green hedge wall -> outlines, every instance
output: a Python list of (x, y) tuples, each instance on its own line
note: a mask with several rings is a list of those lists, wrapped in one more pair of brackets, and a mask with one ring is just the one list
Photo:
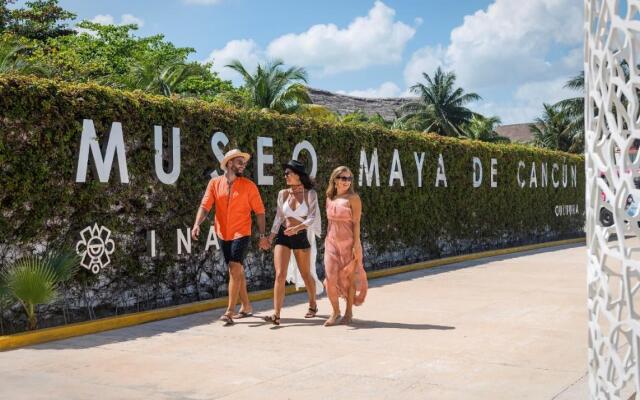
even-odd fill
[[(117, 246), (110, 265), (97, 276), (83, 271), (67, 293), (65, 303), (51, 309), (51, 318), (79, 306), (83, 311), (68, 318), (77, 320), (126, 310), (149, 308), (224, 294), (226, 277), (215, 252), (204, 253), (204, 239), (193, 245), (193, 254), (177, 256), (175, 229), (190, 227), (211, 171), (218, 166), (211, 150), (211, 135), (220, 130), (231, 140), (227, 148), (238, 147), (255, 155), (257, 136), (273, 137), (274, 147), (265, 151), (274, 155), (274, 165), (265, 167), (267, 173), (274, 176), (274, 186), (259, 186), (268, 211), (267, 224), (272, 222), (276, 192), (285, 185), (279, 164), (290, 158), (295, 144), (305, 139), (312, 143), (319, 157), (317, 180), (322, 205), (327, 177), (335, 166), (347, 164), (358, 178), (360, 151), (364, 148), (369, 158), (375, 147), (379, 157), (381, 187), (356, 187), (363, 200), (363, 238), (366, 242), (366, 266), (370, 269), (477, 250), (580, 236), (584, 230), (584, 157), (518, 145), (494, 145), (413, 132), (392, 131), (376, 127), (322, 122), (296, 117), (218, 107), (196, 100), (179, 100), (115, 90), (95, 85), (78, 85), (25, 77), (1, 76), (0, 87), (0, 269), (17, 255), (65, 245), (75, 247), (81, 229), (96, 222), (111, 229)], [(130, 184), (121, 184), (115, 169), (108, 184), (99, 182), (89, 169), (87, 183), (75, 183), (75, 178), (83, 119), (93, 119), (98, 136), (104, 139), (114, 121), (122, 123), (126, 145)], [(165, 141), (173, 126), (181, 129), (181, 176), (175, 185), (162, 185), (154, 176), (153, 125), (163, 125)], [(548, 187), (529, 188), (528, 181), (531, 163), (547, 162), (550, 175), (552, 163), (578, 167), (577, 187)], [(253, 289), (271, 286), (273, 277), (270, 255), (254, 252), (247, 265)], [(388, 186), (393, 150), (399, 149), (405, 185)], [(151, 260), (146, 254), (146, 231), (156, 228), (161, 255)], [(471, 186), (473, 156), (483, 160), (483, 184), (478, 189)], [(448, 187), (435, 187), (438, 154), (443, 155)], [(425, 152), (422, 187), (418, 187), (414, 152)], [(498, 159), (498, 188), (489, 187), (489, 159)], [(556, 217), (555, 205), (578, 204), (578, 214)], [(518, 162), (526, 163), (520, 174), (528, 180), (524, 189), (517, 182)], [(251, 163), (246, 174), (252, 175), (256, 164)]]

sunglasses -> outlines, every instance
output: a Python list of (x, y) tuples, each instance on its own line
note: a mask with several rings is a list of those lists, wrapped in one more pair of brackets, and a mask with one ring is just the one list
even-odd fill
[(353, 179), (353, 177), (351, 176), (337, 176), (336, 179), (345, 182), (351, 182)]
[(287, 177), (291, 175), (295, 175), (295, 173), (291, 171), (285, 171), (284, 174), (285, 177)]

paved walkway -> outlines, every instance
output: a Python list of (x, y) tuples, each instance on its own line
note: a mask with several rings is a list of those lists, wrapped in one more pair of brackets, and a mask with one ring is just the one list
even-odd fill
[[(0, 399), (64, 399), (360, 399), (586, 399), (587, 332), (585, 247), (569, 246), (459, 264), (374, 280), (365, 305), (356, 309), (354, 326), (322, 327), (330, 307), (325, 296), (320, 301), (320, 318), (305, 321), (305, 295), (288, 296), (281, 327), (275, 328), (256, 318), (241, 320), (233, 327), (224, 327), (215, 321), (222, 311), (204, 313), (0, 353)], [(270, 310), (270, 302), (255, 303), (255, 308), (265, 314)]]

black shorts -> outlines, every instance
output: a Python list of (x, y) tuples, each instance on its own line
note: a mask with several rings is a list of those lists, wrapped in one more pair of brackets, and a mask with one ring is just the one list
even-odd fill
[(229, 264), (231, 262), (242, 263), (247, 253), (250, 240), (250, 236), (246, 236), (240, 238), (228, 241), (220, 240), (224, 258), (226, 264)]
[(291, 236), (284, 235), (285, 227), (281, 226), (275, 239), (274, 244), (277, 245), (281, 245), (289, 248), (290, 249), (308, 249), (311, 247), (307, 236), (307, 229), (301, 231), (295, 235)]

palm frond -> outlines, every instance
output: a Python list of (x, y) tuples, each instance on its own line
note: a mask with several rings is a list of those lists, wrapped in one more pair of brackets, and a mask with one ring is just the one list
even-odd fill
[(46, 257), (47, 262), (55, 274), (56, 278), (56, 283), (60, 283), (68, 281), (78, 272), (80, 263), (80, 258), (74, 250), (64, 250), (49, 253)]
[(422, 74), (426, 84), (418, 82), (410, 87), (411, 92), (419, 95), (419, 100), (405, 104), (398, 109), (405, 118), (397, 124), (402, 126), (412, 115), (419, 113), (423, 116), (417, 119), (426, 129), (447, 136), (464, 136), (464, 131), (460, 128), (470, 121), (474, 114), (471, 110), (465, 107), (467, 104), (482, 99), (477, 93), (467, 93), (461, 88), (455, 88), (456, 75), (452, 72), (444, 72), (439, 66), (431, 77), (427, 72)]
[(20, 259), (6, 270), (3, 274), (1, 281), (3, 282), (11, 296), (18, 300), (22, 305), (28, 320), (28, 329), (35, 329), (37, 325), (37, 316), (36, 309), (39, 304), (45, 304), (54, 300), (57, 296), (56, 285), (56, 274), (51, 267), (46, 259), (31, 256)]
[(275, 59), (258, 65), (256, 68), (255, 73), (251, 74), (246, 69), (239, 61), (234, 60), (226, 66), (240, 73), (244, 80), (244, 86), (249, 93), (254, 107), (261, 109), (269, 109), (284, 113), (290, 113), (297, 112), (302, 104), (311, 102), (306, 88), (300, 82), (307, 82), (307, 73), (304, 68), (296, 67), (291, 67), (287, 69), (283, 69), (284, 65), (283, 60)]

